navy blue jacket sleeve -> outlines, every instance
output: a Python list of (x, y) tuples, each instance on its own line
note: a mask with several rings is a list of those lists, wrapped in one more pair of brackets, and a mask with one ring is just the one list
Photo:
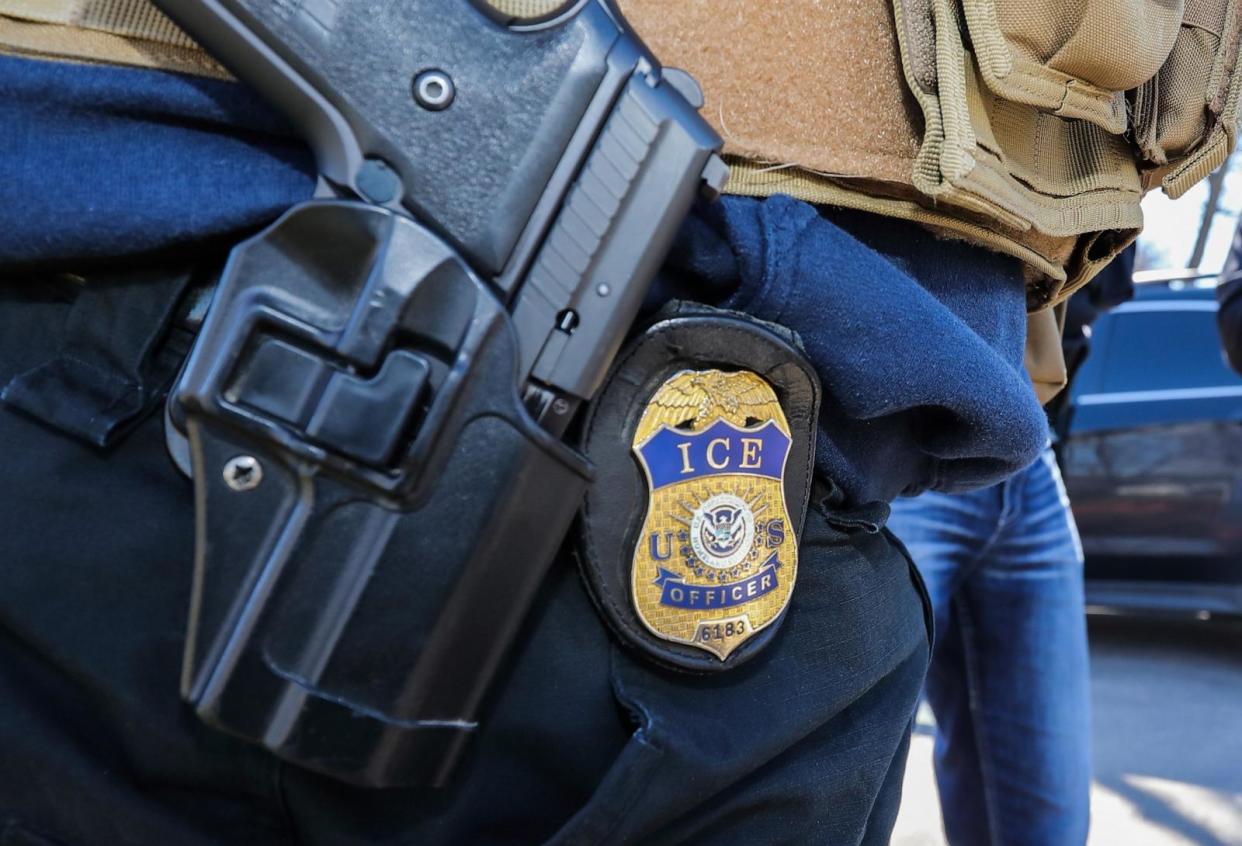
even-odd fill
[[(940, 240), (918, 226), (872, 215), (824, 211), (779, 195), (765, 200), (732, 197), (699, 210), (687, 223), (653, 298), (680, 296), (740, 309), (798, 331), (826, 389), (818, 446), (819, 471), (855, 502), (879, 501), (929, 488), (952, 491), (990, 484), (1030, 463), (1048, 437), (1044, 418), (1024, 370), (1025, 296), (1019, 262), (958, 241)], [(0, 57), (0, 208), (21, 210), (0, 227), (0, 266), (113, 258), (233, 237), (264, 223), (313, 192), (315, 177), (310, 153), (254, 94), (238, 84), (145, 70), (78, 65)]]
[(0, 209), (6, 210), (0, 232), (0, 266), (112, 258), (164, 250), (227, 236), (265, 224), (295, 202), (311, 197), (316, 183), (313, 156), (256, 94), (238, 83), (142, 69), (83, 65), (0, 56)]
[(1030, 464), (1048, 439), (1046, 420), (1024, 369), (1026, 302), (1022, 269), (1018, 261), (959, 241), (940, 239), (917, 225), (861, 213), (821, 210), (783, 195), (762, 200), (732, 197), (698, 210), (685, 226), (661, 282), (659, 295), (689, 297), (740, 309), (798, 332), (825, 388), (817, 455), (818, 470), (855, 502), (891, 499), (929, 489), (960, 491), (991, 484)]

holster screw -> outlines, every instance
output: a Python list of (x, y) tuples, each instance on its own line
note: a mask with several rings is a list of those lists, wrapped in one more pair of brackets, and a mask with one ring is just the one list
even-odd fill
[(252, 490), (261, 483), (263, 476), (262, 464), (255, 457), (247, 455), (241, 455), (230, 459), (223, 468), (223, 477), (225, 482), (232, 491), (242, 492)]

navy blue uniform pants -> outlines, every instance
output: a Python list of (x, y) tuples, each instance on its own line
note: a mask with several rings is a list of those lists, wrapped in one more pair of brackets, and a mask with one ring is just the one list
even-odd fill
[(901, 547), (885, 529), (822, 501), (813, 503), (801, 541), (799, 581), (786, 622), (772, 644), (751, 662), (724, 675), (694, 676), (658, 669), (612, 641), (590, 603), (568, 553), (558, 561), (489, 705), (467, 759), (446, 789), (372, 790), (351, 787), (283, 763), (258, 748), (205, 727), (177, 695), (191, 578), (193, 519), (191, 486), (167, 458), (158, 407), (189, 338), (167, 327), (177, 316), (165, 301), (185, 295), (159, 273), (126, 269), (80, 284), (40, 275), (0, 286), (0, 386), (7, 385), (0, 426), (0, 844), (397, 843), (770, 843), (885, 844), (897, 809), (912, 714), (929, 658), (925, 596)]

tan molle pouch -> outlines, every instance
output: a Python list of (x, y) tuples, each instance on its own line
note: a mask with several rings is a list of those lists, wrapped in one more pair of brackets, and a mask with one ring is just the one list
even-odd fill
[(1179, 35), (1184, 0), (959, 0), (981, 76), (990, 90), (1005, 100), (1029, 105), (1058, 116), (1086, 120), (1113, 134), (1123, 134), (1128, 126), (1124, 92), (1142, 85), (1155, 76), (1170, 54)]
[(1187, 0), (1180, 31), (1169, 58), (1154, 77), (1133, 92), (1132, 117), (1134, 139), (1149, 168), (1144, 175), (1145, 189), (1161, 185), (1171, 197), (1178, 197), (1224, 162), (1235, 143), (1239, 96), (1242, 91), (1242, 73), (1238, 72), (1239, 42), (1242, 37), (1242, 0)]
[(954, 0), (894, 0), (901, 55), (908, 82), (925, 115), (924, 133), (914, 172), (914, 186), (940, 203), (985, 216), (1016, 230), (1034, 229), (1045, 235), (1062, 237), (1103, 230), (1126, 230), (1141, 227), (1141, 182), (1126, 139), (1087, 121), (1063, 119), (1031, 105), (1000, 98), (982, 80), (975, 58), (963, 43), (961, 9)]

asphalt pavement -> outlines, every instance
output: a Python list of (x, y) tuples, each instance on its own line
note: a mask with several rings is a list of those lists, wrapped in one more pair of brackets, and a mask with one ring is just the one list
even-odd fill
[[(1093, 615), (1090, 621), (1095, 780), (1093, 784), (1090, 846), (1242, 846), (1242, 621), (1143, 618)], [(907, 772), (902, 807), (892, 842), (893, 846), (942, 846), (946, 843), (941, 830), (931, 762), (933, 719), (927, 707), (921, 708)]]

